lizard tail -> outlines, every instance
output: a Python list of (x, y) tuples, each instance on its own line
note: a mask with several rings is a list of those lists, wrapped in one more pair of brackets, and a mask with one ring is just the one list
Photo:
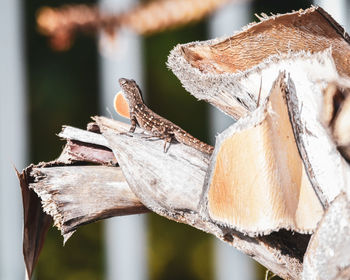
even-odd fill
[(175, 139), (179, 142), (192, 147), (204, 153), (211, 154), (213, 153), (214, 147), (201, 141), (184, 131), (175, 135)]

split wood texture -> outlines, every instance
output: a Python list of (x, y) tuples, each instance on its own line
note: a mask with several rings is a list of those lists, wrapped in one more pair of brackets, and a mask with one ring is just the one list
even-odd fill
[(350, 260), (348, 253), (350, 249), (349, 229), (350, 173), (347, 152), (349, 147), (348, 92), (350, 87), (349, 38), (342, 28), (321, 8), (313, 8), (284, 15), (260, 18), (262, 22), (251, 24), (231, 37), (176, 46), (169, 56), (168, 65), (178, 77), (188, 91), (199, 99), (204, 99), (238, 121), (217, 137), (214, 153), (210, 156), (180, 143), (173, 143), (165, 154), (162, 140), (148, 141), (138, 128), (132, 137), (122, 133), (129, 129), (128, 125), (102, 117), (95, 117), (86, 131), (65, 126), (59, 136), (68, 142), (57, 161), (30, 166), (19, 175), (23, 197), (25, 217), (24, 240), (24, 253), (29, 279), (37, 260), (51, 219), (66, 241), (79, 226), (112, 216), (127, 215), (152, 211), (169, 219), (187, 224), (211, 234), (242, 251), (284, 279), (348, 279)]

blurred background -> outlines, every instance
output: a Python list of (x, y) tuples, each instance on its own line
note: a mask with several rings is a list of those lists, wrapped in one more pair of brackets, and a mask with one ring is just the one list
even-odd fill
[[(92, 1), (88, 0), (44, 0), (10, 1), (2, 0), (0, 4), (0, 36), (1, 40), (0, 65), (0, 120), (1, 126), (0, 149), (0, 279), (24, 279), (24, 266), (22, 254), (22, 207), (19, 186), (13, 168), (13, 164), (20, 170), (30, 163), (53, 160), (60, 154), (63, 144), (56, 135), (65, 124), (85, 129), (92, 115), (103, 115), (119, 119), (112, 111), (113, 96), (118, 90), (117, 80), (121, 77), (132, 78), (138, 82), (143, 90), (147, 104), (156, 112), (179, 125), (199, 139), (214, 144), (216, 135), (234, 122), (204, 102), (199, 102), (181, 87), (180, 83), (165, 64), (170, 51), (176, 44), (230, 35), (248, 23), (256, 20), (254, 13), (283, 13), (308, 7), (312, 4), (323, 6), (348, 31), (350, 2), (345, 0), (321, 1), (280, 1), (276, 0), (234, 1), (211, 1), (210, 8), (204, 13), (199, 8), (198, 1), (194, 1), (193, 9), (189, 13), (195, 21), (190, 20), (175, 28), (159, 28), (151, 32), (122, 28), (115, 34), (110, 30), (89, 34), (78, 31), (72, 39), (66, 34), (50, 40), (38, 26), (38, 11), (45, 6), (59, 7), (65, 4), (81, 4), (98, 5), (101, 10), (118, 13), (129, 10), (139, 4), (145, 5), (163, 1), (111, 0)], [(204, 233), (184, 225), (175, 223), (153, 214), (122, 217), (85, 226), (78, 230), (63, 248), (59, 232), (54, 228), (50, 229), (35, 272), (34, 279), (136, 279), (219, 279), (264, 279), (265, 269), (247, 257)]]

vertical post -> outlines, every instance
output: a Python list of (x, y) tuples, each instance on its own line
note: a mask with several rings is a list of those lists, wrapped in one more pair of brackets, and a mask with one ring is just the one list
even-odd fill
[(322, 7), (325, 10), (340, 24), (344, 27), (349, 31), (349, 27), (350, 22), (347, 22), (347, 14), (348, 16), (347, 9), (347, 1), (345, 0), (335, 0), (331, 1), (323, 0), (314, 0), (314, 5)]
[[(236, 279), (245, 280), (256, 279), (255, 265), (253, 260), (238, 251), (234, 248), (220, 241), (215, 240), (215, 274), (217, 280), (227, 280)], [(240, 30), (245, 25), (249, 23), (250, 15), (250, 3), (232, 3), (227, 5), (226, 5), (215, 13), (210, 20), (209, 25), (209, 33), (211, 38), (214, 38), (233, 34), (236, 30)], [(214, 107), (211, 107), (209, 112), (210, 116), (210, 132), (211, 142), (215, 144), (215, 136), (217, 132), (221, 132), (234, 123), (233, 119), (225, 115)]]
[(16, 166), (20, 171), (25, 165), (27, 156), (26, 151), (27, 134), (26, 125), (26, 108), (23, 48), (23, 38), (21, 6), (22, 1), (17, 0), (0, 2), (0, 34), (1, 38), (0, 65), (0, 93), (1, 97), (0, 108), (0, 125), (1, 129), (0, 144), (0, 259), (0, 278), (5, 280), (12, 279), (16, 280), (24, 278), (24, 265), (22, 253), (22, 212), (20, 191), (18, 181), (13, 167)]
[[(119, 217), (107, 220), (105, 224), (106, 275), (106, 280), (126, 280), (131, 279), (140, 280), (147, 279), (146, 236), (147, 231), (145, 217), (141, 215), (135, 216)], [(102, 32), (100, 36), (100, 74), (101, 88), (100, 101), (102, 114), (110, 114), (107, 110), (113, 108), (113, 98), (119, 89), (118, 79), (122, 77), (135, 79), (142, 87), (142, 62), (141, 39), (136, 35), (123, 29), (113, 41)], [(109, 12), (113, 11), (119, 12), (137, 3), (137, 0), (100, 0), (100, 5), (101, 9), (105, 9)], [(119, 116), (114, 115), (114, 118), (119, 119)]]

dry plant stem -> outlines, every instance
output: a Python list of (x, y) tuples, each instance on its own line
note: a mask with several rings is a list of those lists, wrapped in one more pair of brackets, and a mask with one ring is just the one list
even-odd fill
[(204, 220), (199, 213), (198, 207), (202, 191), (202, 186), (205, 176), (205, 171), (208, 166), (208, 155), (199, 152), (192, 148), (182, 144), (172, 144), (167, 153), (164, 153), (162, 141), (148, 141), (138, 134), (131, 137), (124, 135), (120, 135), (104, 125), (105, 118), (94, 117), (102, 133), (108, 141), (121, 166), (124, 175), (131, 189), (145, 206), (155, 212), (170, 219), (187, 224), (214, 235), (252, 257), (265, 266), (282, 277), (289, 279), (299, 279), (302, 268), (302, 259), (310, 236), (294, 233), (282, 230), (269, 236), (255, 237), (249, 237), (237, 231), (222, 228), (209, 221)]
[(29, 188), (33, 189), (42, 200), (43, 210), (54, 218), (54, 224), (60, 230), (64, 236), (75, 230), (82, 225), (113, 216), (128, 215), (148, 212), (147, 208), (140, 202), (130, 190), (119, 167), (91, 166), (60, 166), (56, 167), (36, 168), (31, 169), (30, 175), (35, 181), (29, 184)]
[(256, 109), (260, 86), (260, 80), (262, 76), (261, 101), (265, 101), (279, 71), (284, 70), (290, 74), (292, 84), (288, 89), (295, 97), (288, 105), (297, 145), (310, 180), (324, 208), (343, 190), (347, 187), (347, 183), (350, 179), (349, 167), (339, 153), (328, 132), (321, 125), (318, 118), (320, 107), (323, 87), (330, 81), (340, 79), (338, 72), (343, 75), (350, 73), (350, 64), (347, 58), (350, 54), (349, 37), (339, 25), (321, 8), (313, 7), (307, 10), (269, 17), (264, 17), (260, 23), (252, 24), (242, 31), (228, 38), (219, 39), (203, 42), (197, 42), (176, 46), (169, 56), (168, 65), (178, 77), (186, 89), (198, 99), (204, 99), (234, 118), (242, 118)]
[[(24, 221), (23, 251), (28, 279), (30, 280), (44, 242), (47, 230), (52, 221), (60, 228), (66, 242), (76, 228), (81, 225), (112, 216), (149, 212), (129, 189), (118, 168), (114, 169), (101, 166), (70, 166), (73, 162), (83, 164), (90, 162), (106, 165), (115, 165), (116, 160), (113, 154), (107, 147), (103, 146), (106, 142), (102, 136), (98, 134), (70, 127), (64, 127), (59, 136), (67, 140), (66, 146), (58, 159), (49, 163), (42, 163), (36, 166), (32, 165), (23, 170), (21, 174), (17, 173), (21, 186), (23, 201)], [(114, 179), (112, 183), (106, 185), (106, 181), (91, 180), (82, 187), (81, 183), (91, 178), (91, 174), (100, 174), (101, 179), (111, 173), (119, 178), (119, 182)], [(61, 180), (64, 175), (68, 176), (72, 185), (65, 187), (66, 180)], [(101, 201), (107, 201), (112, 200), (108, 207), (101, 209)], [(43, 212), (42, 205), (44, 209), (49, 215)], [(120, 196), (115, 200), (111, 198)], [(75, 177), (77, 181), (71, 180)], [(123, 125), (119, 125), (122, 130)], [(39, 196), (35, 192), (39, 193)]]
[[(299, 279), (302, 265), (302, 258), (309, 239), (309, 235), (294, 234), (283, 230), (268, 236), (254, 237), (248, 237), (237, 231), (221, 228), (209, 221), (205, 221), (198, 213), (197, 206), (200, 199), (202, 186), (198, 184), (191, 185), (191, 181), (182, 181), (183, 176), (175, 176), (179, 173), (185, 174), (189, 163), (192, 165), (191, 173), (197, 174), (197, 182), (204, 180), (205, 171), (208, 155), (200, 153), (185, 145), (173, 144), (170, 148), (168, 153), (164, 153), (162, 141), (148, 141), (137, 134), (133, 137), (116, 134), (116, 138), (108, 146), (119, 146), (121, 151), (115, 153), (124, 155), (121, 159), (121, 163), (125, 161), (125, 155), (130, 156), (130, 163), (135, 169), (145, 164), (151, 166), (138, 175), (124, 166), (124, 173), (135, 194), (127, 186), (118, 167), (90, 166), (54, 166), (56, 165), (64, 165), (63, 161), (31, 168), (23, 173), (30, 183), (30, 188), (36, 191), (41, 198), (45, 210), (54, 218), (56, 226), (60, 228), (66, 240), (81, 225), (114, 215), (138, 213), (144, 213), (151, 206), (153, 211), (175, 221), (185, 223), (212, 234), (249, 255), (282, 277), (290, 279)], [(185, 194), (194, 191), (189, 200), (177, 189), (158, 188), (160, 181), (153, 180), (155, 175), (150, 169), (157, 170), (159, 166), (169, 164), (169, 161), (178, 166), (188, 164), (180, 170), (173, 170), (170, 180), (173, 180), (173, 185), (182, 184)], [(110, 134), (108, 138), (113, 136), (117, 130), (123, 130), (125, 125), (103, 117), (94, 117), (104, 135)], [(93, 139), (95, 135), (89, 135), (85, 132), (80, 134), (73, 128), (65, 128), (62, 134), (68, 139), (79, 139), (78, 145), (89, 139)], [(137, 155), (151, 152), (156, 152), (157, 161), (137, 160)], [(151, 180), (151, 184), (143, 185), (145, 180)], [(148, 177), (139, 181), (142, 174)], [(147, 197), (147, 201), (140, 200), (141, 197)], [(134, 180), (141, 183), (133, 184)], [(130, 145), (131, 141), (136, 145)], [(161, 196), (161, 200), (156, 196)], [(152, 190), (154, 194), (152, 199)]]
[[(68, 126), (64, 126), (62, 130), (58, 135), (67, 141), (66, 145), (58, 159), (48, 165), (33, 167), (30, 176), (34, 184), (30, 186), (39, 194), (46, 206), (45, 211), (53, 211), (54, 221), (55, 225), (61, 230), (63, 234), (67, 234), (73, 231), (82, 224), (89, 223), (112, 216), (127, 215), (147, 212), (148, 211), (130, 190), (119, 167), (114, 167), (117, 161), (109, 147), (109, 144), (101, 134), (83, 130)], [(124, 132), (128, 126), (124, 123), (111, 120), (102, 117), (106, 124), (119, 132)], [(66, 166), (76, 162), (81, 164), (93, 162), (104, 166)], [(61, 203), (66, 200), (70, 202)], [(64, 181), (59, 179), (64, 177)]]
[(112, 151), (108, 148), (108, 144), (102, 136), (101, 134), (87, 131), (67, 126), (64, 126), (62, 130), (58, 135), (60, 137), (67, 140), (65, 147), (57, 161), (66, 163), (81, 162), (87, 162), (104, 165), (116, 165), (117, 161), (114, 156)]
[[(181, 143), (173, 143), (165, 154), (162, 140), (148, 141), (137, 129), (132, 137), (119, 133), (130, 128), (115, 121), (101, 117), (94, 117), (96, 123), (88, 128), (99, 133), (88, 132), (67, 128), (59, 135), (69, 141), (58, 161), (45, 165), (33, 167), (23, 173), (24, 188), (32, 188), (41, 198), (45, 210), (53, 219), (67, 239), (80, 225), (115, 215), (138, 213), (150, 210), (169, 219), (184, 223), (214, 235), (223, 241), (230, 244), (256, 260), (281, 277), (288, 279), (301, 279), (303, 258), (311, 236), (282, 230), (263, 236), (247, 236), (236, 230), (218, 225), (202, 213), (203, 186), (211, 157)], [(330, 228), (324, 217), (308, 250), (309, 261), (316, 257), (316, 263), (310, 261), (312, 267), (319, 264), (317, 254), (312, 253), (312, 247), (329, 249), (322, 232), (336, 229), (332, 234), (343, 231), (348, 237), (348, 202), (337, 207), (336, 200), (332, 201), (341, 191), (345, 192), (349, 175), (349, 167), (339, 155), (334, 144), (318, 121), (318, 107), (322, 86), (332, 79), (338, 80), (338, 74), (347, 75), (350, 70), (349, 56), (350, 51), (348, 34), (325, 12), (318, 7), (289, 14), (263, 18), (262, 22), (251, 26), (230, 38), (176, 46), (169, 59), (169, 65), (188, 90), (198, 98), (207, 100), (231, 116), (237, 118), (248, 115), (257, 108), (258, 98), (263, 104), (281, 68), (291, 74), (285, 80), (288, 94), (287, 101), (288, 110), (298, 148), (311, 182), (325, 208), (329, 205)], [(340, 250), (348, 248), (346, 237), (344, 244), (338, 235), (331, 243)], [(97, 162), (108, 166), (63, 166), (76, 162)], [(338, 225), (333, 225), (339, 215), (330, 215), (333, 208), (339, 214), (341, 207), (346, 214)], [(342, 267), (341, 278), (348, 273), (347, 267)], [(35, 231), (39, 240), (44, 236), (43, 231)], [(330, 251), (326, 255), (329, 260), (335, 255)], [(324, 243), (323, 247), (318, 246), (317, 238)], [(261, 98), (257, 97), (261, 85)], [(115, 165), (117, 160), (121, 167), (109, 166)], [(344, 258), (344, 264), (348, 265), (348, 258)], [(33, 247), (40, 249), (40, 244)], [(326, 164), (321, 159), (327, 159)], [(28, 257), (33, 260), (38, 257)]]
[[(318, 117), (321, 110), (322, 91), (327, 82), (340, 79), (330, 51), (326, 50), (320, 53), (310, 54), (302, 52), (274, 58), (248, 70), (244, 73), (232, 74), (210, 74), (200, 73), (194, 69), (188, 69), (189, 65), (184, 63), (184, 58), (178, 55), (179, 47), (176, 47), (169, 59), (172, 69), (179, 77), (183, 83), (189, 85), (188, 90), (198, 98), (205, 98), (228, 114), (232, 116), (237, 112), (235, 107), (226, 107), (240, 95), (241, 102), (245, 96), (244, 102), (253, 108), (254, 102), (253, 93), (258, 94), (260, 86), (259, 79), (263, 75), (262, 95), (265, 100), (281, 68), (285, 69), (288, 74), (288, 97), (293, 96), (287, 104), (296, 142), (310, 180), (323, 206), (326, 207), (339, 193), (342, 189), (347, 188), (347, 183), (350, 178), (349, 166), (340, 155), (328, 132), (322, 125)], [(249, 118), (250, 114), (248, 109), (245, 116)], [(252, 95), (245, 94), (248, 90)], [(214, 150), (214, 159), (217, 154)], [(203, 89), (198, 90), (198, 86)], [(265, 87), (270, 85), (269, 89)]]
[(117, 161), (113, 154), (113, 152), (109, 149), (101, 146), (96, 148), (96, 145), (86, 143), (72, 140), (67, 140), (65, 147), (58, 160), (64, 162), (68, 163), (81, 162), (87, 162), (96, 164), (101, 165), (106, 165), (106, 164), (114, 166), (117, 165)]
[(81, 129), (68, 126), (63, 126), (62, 131), (57, 135), (60, 137), (67, 140), (73, 140), (96, 145), (108, 148), (108, 143), (103, 136), (99, 133), (92, 133), (92, 132)]
[[(135, 196), (130, 190), (124, 179), (119, 167), (91, 166), (62, 166), (63, 162), (52, 162), (48, 164), (41, 164), (37, 166), (30, 166), (22, 172), (19, 176), (22, 191), (24, 212), (24, 228), (23, 249), (28, 279), (30, 279), (44, 242), (47, 230), (52, 221), (57, 228), (61, 230), (65, 243), (79, 226), (110, 217), (115, 216), (145, 213), (149, 211)], [(105, 181), (106, 177), (110, 181)]]
[[(193, 21), (199, 20), (210, 13), (214, 12), (218, 8), (230, 0), (164, 0), (162, 1), (155, 1), (138, 7), (125, 15), (125, 25), (140, 34), (147, 34), (154, 33), (186, 24)], [(243, 1), (235, 1), (239, 3)]]

